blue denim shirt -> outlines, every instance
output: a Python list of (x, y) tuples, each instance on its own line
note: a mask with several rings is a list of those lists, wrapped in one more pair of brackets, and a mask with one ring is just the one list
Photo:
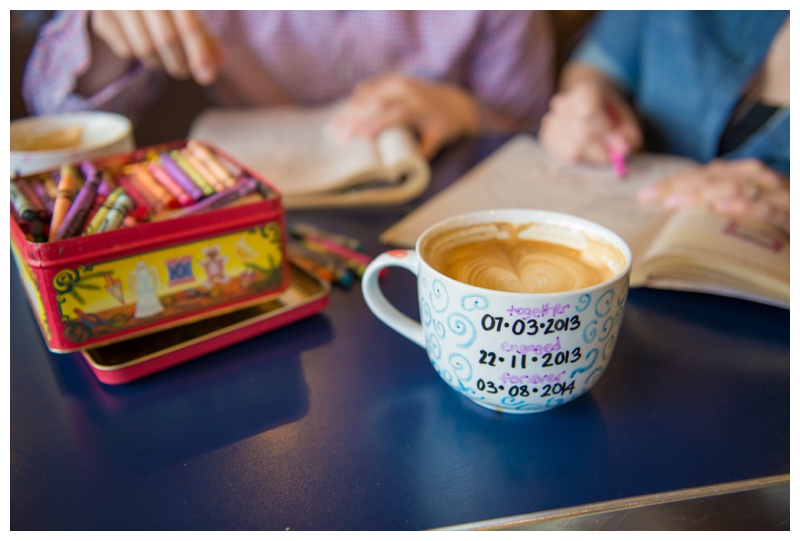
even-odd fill
[[(773, 39), (787, 16), (785, 11), (608, 11), (600, 14), (572, 58), (592, 65), (612, 77), (629, 92), (641, 117), (648, 150), (688, 156), (705, 163), (718, 156), (720, 141), (731, 114), (741, 98), (748, 83), (762, 65)], [(789, 130), (789, 106), (780, 109), (760, 128), (735, 149), (725, 154), (726, 158), (757, 157), (774, 169), (788, 174), (790, 159)]]

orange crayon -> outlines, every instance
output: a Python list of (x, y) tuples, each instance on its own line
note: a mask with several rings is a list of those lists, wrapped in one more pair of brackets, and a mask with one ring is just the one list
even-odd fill
[(139, 163), (131, 167), (133, 174), (130, 178), (136, 186), (151, 195), (156, 202), (156, 211), (168, 209), (174, 209), (180, 206), (176, 198), (170, 193), (153, 177), (144, 164)]
[(61, 177), (59, 181), (51, 219), (49, 241), (53, 241), (55, 233), (59, 228), (65, 217), (75, 197), (77, 186), (76, 174), (73, 168), (67, 164), (61, 167)]

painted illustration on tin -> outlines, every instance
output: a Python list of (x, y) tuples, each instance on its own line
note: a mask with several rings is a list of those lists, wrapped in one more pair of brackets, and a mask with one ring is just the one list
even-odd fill
[(280, 286), (284, 279), (284, 268), (281, 227), (275, 222), (256, 228), (93, 265), (61, 270), (53, 279), (65, 337), (73, 343), (80, 344), (109, 334), (135, 330), (140, 327), (194, 312), (200, 312), (244, 300)]

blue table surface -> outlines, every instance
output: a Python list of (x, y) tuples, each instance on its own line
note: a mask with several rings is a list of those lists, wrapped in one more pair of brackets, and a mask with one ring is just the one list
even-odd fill
[[(99, 382), (79, 354), (53, 354), (46, 348), (12, 261), (10, 286), (10, 524), (12, 530), (198, 530), (419, 530), (789, 473), (790, 339), (789, 311), (749, 302), (707, 295), (645, 289), (631, 289), (617, 347), (606, 373), (589, 394), (550, 412), (521, 416), (496, 413), (469, 403), (438, 378), (423, 350), (383, 325), (368, 311), (358, 287), (333, 290), (328, 307), (320, 314), (129, 384), (110, 387)], [(292, 211), (286, 217), (362, 238), (372, 256), (388, 249), (377, 241), (377, 235), (417, 206), (420, 202), (384, 209)], [(436, 160), (430, 198), (503, 143), (491, 139), (458, 144)], [(418, 314), (412, 274), (392, 268), (383, 281), (386, 296), (408, 315)]]

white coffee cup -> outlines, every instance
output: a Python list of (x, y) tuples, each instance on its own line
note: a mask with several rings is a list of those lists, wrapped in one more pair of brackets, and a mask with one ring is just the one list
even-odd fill
[(73, 164), (86, 160), (92, 160), (108, 156), (130, 152), (135, 149), (135, 143), (132, 123), (126, 116), (102, 111), (86, 111), (27, 117), (11, 121), (10, 133), (10, 172), (12, 176), (16, 174), (26, 175), (59, 168), (65, 164)]
[[(362, 281), (362, 291), (369, 309), (389, 327), (426, 349), (434, 369), (450, 386), (480, 406), (503, 412), (528, 413), (547, 410), (574, 399), (588, 391), (602, 375), (614, 350), (626, 301), (631, 264), (631, 250), (619, 236), (604, 227), (581, 218), (555, 212), (521, 209), (505, 209), (476, 212), (452, 217), (430, 227), (419, 237), (414, 250), (392, 250), (378, 256), (367, 266)], [(539, 256), (525, 256), (534, 241), (555, 244), (579, 255), (576, 265), (594, 268), (603, 273), (598, 283), (583, 286), (584, 276), (573, 281), (573, 273), (565, 272), (574, 262), (541, 264), (556, 276), (545, 276), (543, 288), (570, 290), (543, 292), (515, 292), (465, 283), (463, 276), (456, 279), (431, 266), (446, 267), (450, 247), (475, 241), (490, 248), (475, 258), (475, 264), (459, 262), (450, 275), (475, 266), (474, 275), (481, 277), (514, 277), (515, 272), (505, 271), (506, 262), (495, 271), (491, 246), (508, 242), (508, 230), (523, 244), (511, 249), (512, 255), (537, 270), (541, 263), (530, 263)], [(378, 277), (385, 267), (401, 267), (417, 275), (420, 322), (400, 312), (384, 297)], [(534, 271), (530, 281), (541, 281)]]

